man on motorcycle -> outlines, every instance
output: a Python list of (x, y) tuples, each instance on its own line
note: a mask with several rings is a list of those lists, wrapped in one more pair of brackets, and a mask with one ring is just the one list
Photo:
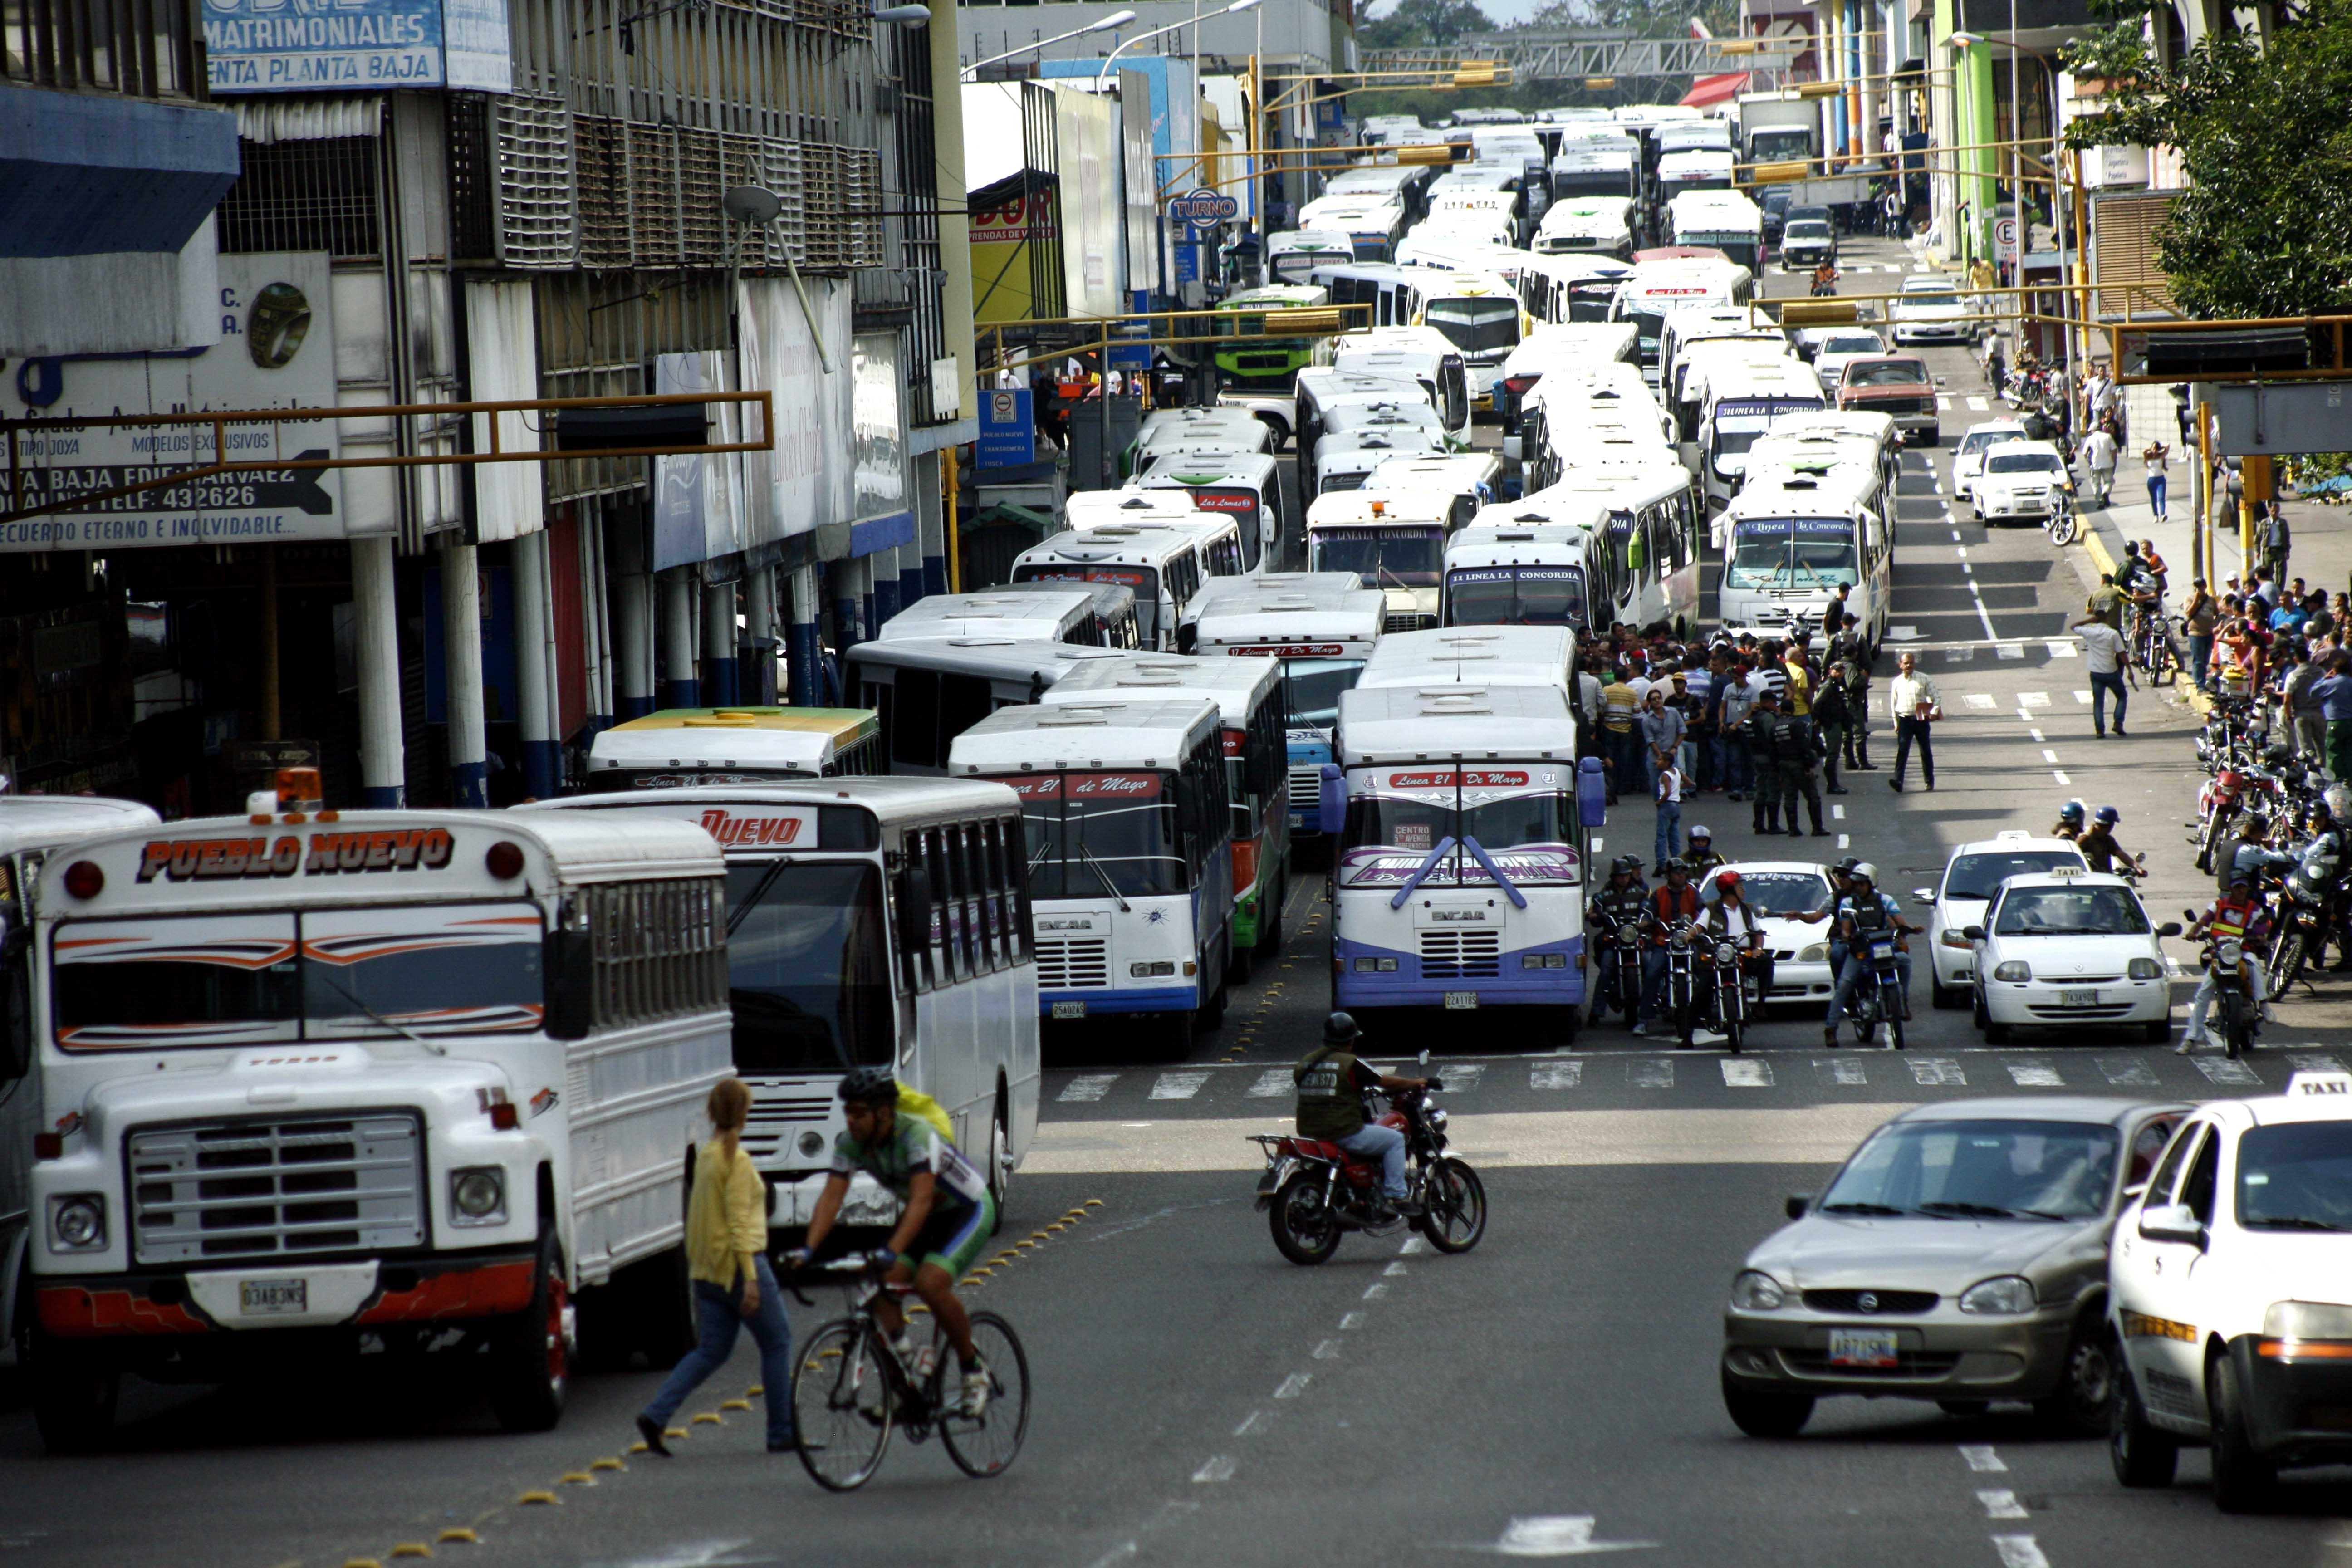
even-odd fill
[(2076, 841), (2091, 870), (2104, 874), (2117, 874), (2116, 868), (2118, 860), (2125, 866), (2124, 875), (2137, 875), (2141, 868), (2138, 858), (2125, 849), (2116, 838), (2113, 831), (2120, 819), (2119, 809), (2111, 805), (2100, 806), (2094, 815), (2092, 825)]
[(1687, 831), (1687, 847), (1681, 858), (1694, 882), (1703, 881), (1712, 871), (1727, 863), (1726, 858), (1713, 850), (1711, 829), (1704, 825), (1696, 825)]
[(1825, 1044), (1833, 1047), (1837, 1042), (1839, 1023), (1854, 986), (1871, 979), (1858, 946), (1871, 932), (1889, 929), (1896, 933), (1897, 949), (1895, 961), (1903, 992), (1902, 1016), (1907, 1021), (1911, 1015), (1908, 995), (1912, 963), (1903, 937), (1924, 930), (1902, 919), (1893, 900), (1875, 889), (1875, 866), (1864, 861), (1854, 866), (1849, 877), (1847, 895), (1839, 901), (1833, 930), (1847, 949), (1825, 1020)]
[(2087, 806), (2080, 798), (2072, 798), (2061, 806), (2058, 821), (2051, 831), (2051, 837), (2074, 841), (2080, 841), (2086, 826)]
[(1707, 907), (1704, 928), (1715, 940), (1730, 939), (1740, 952), (1743, 973), (1757, 981), (1757, 1005), (1769, 994), (1772, 965), (1771, 955), (1763, 950), (1761, 929), (1754, 909), (1745, 902), (1743, 879), (1736, 870), (1726, 869), (1715, 880), (1718, 898)]
[(1838, 269), (1832, 261), (1824, 258), (1817, 267), (1812, 275), (1811, 294), (1816, 297), (1834, 294), (1840, 277)]
[(1664, 885), (1649, 893), (1643, 911), (1643, 929), (1647, 941), (1643, 955), (1643, 985), (1640, 1015), (1632, 1033), (1645, 1037), (1651, 1025), (1657, 1020), (1668, 967), (1668, 942), (1673, 925), (1684, 918), (1696, 922), (1703, 912), (1699, 894), (1690, 882), (1688, 866), (1678, 857), (1665, 861)]
[[(2312, 803), (2305, 820), (2310, 837), (2302, 849), (2294, 877), (2322, 899), (2322, 940), (2333, 939), (2338, 947), (2337, 973), (2352, 972), (2352, 934), (2344, 930), (2347, 911), (2339, 889), (2345, 852), (2345, 836), (2325, 800)], [(2315, 949), (2310, 958), (2316, 968), (2319, 953)]]
[(1649, 892), (1641, 877), (1640, 858), (1625, 854), (1612, 862), (1607, 884), (1594, 894), (1586, 910), (1586, 924), (1598, 954), (1596, 983), (1601, 1009), (1616, 994), (1619, 952), (1615, 936), (1621, 926), (1630, 925), (1638, 931)]
[(1350, 1051), (1361, 1033), (1351, 1015), (1335, 1011), (1324, 1020), (1323, 1043), (1292, 1069), (1297, 1095), (1296, 1131), (1299, 1137), (1331, 1142), (1349, 1152), (1381, 1161), (1382, 1194), (1396, 1215), (1416, 1217), (1422, 1206), (1410, 1199), (1406, 1177), (1406, 1140), (1401, 1131), (1374, 1122), (1366, 1113), (1363, 1095), (1375, 1089), (1394, 1093), (1426, 1088), (1429, 1080), (1381, 1074)]
[[(2251, 999), (2259, 1004), (2259, 1018), (2266, 1022), (2273, 1015), (2267, 997), (2266, 975), (2257, 948), (2261, 927), (2265, 924), (2263, 905), (2252, 893), (2248, 877), (2236, 875), (2227, 893), (2216, 899), (2185, 932), (2187, 940), (2238, 941)], [(2206, 1031), (2206, 1023), (2216, 995), (2217, 983), (2213, 965), (2209, 964), (2193, 998), (2186, 1032), (2175, 1053), (2188, 1056), (2197, 1046), (2217, 1044)]]

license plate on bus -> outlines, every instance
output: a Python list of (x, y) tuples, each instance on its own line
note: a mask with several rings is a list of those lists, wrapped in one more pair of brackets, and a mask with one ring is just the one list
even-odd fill
[(295, 1278), (240, 1281), (240, 1315), (248, 1316), (299, 1315), (308, 1312), (307, 1279)]
[(2062, 990), (2058, 993), (2058, 1005), (2062, 1006), (2093, 1006), (2098, 1004), (2099, 992), (2095, 989)]
[(1051, 1017), (1057, 1019), (1078, 1019), (1087, 1016), (1087, 1004), (1083, 1001), (1055, 1001), (1051, 1004)]
[(1897, 1333), (1889, 1331), (1831, 1330), (1828, 1362), (1834, 1366), (1866, 1368), (1893, 1368), (1899, 1364)]
[(1304, 827), (1306, 824), (1306, 813), (1298, 811), (1293, 811), (1288, 814), (1289, 826), (1294, 831)]
[(1450, 991), (1444, 994), (1444, 1007), (1449, 1010), (1475, 1010), (1478, 1006), (1478, 994), (1474, 991)]

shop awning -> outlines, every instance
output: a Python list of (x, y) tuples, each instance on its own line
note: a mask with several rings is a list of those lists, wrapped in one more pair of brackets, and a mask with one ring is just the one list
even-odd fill
[(1728, 101), (1748, 89), (1750, 73), (1738, 72), (1700, 78), (1678, 101), (1682, 106), (1703, 107)]

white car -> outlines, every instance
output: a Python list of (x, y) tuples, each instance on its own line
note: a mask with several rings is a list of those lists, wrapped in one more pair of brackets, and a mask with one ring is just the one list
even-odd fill
[(2213, 1500), (2223, 1511), (2241, 1512), (2269, 1501), (2280, 1468), (2352, 1462), (2352, 1074), (2294, 1073), (2283, 1095), (2207, 1102), (2175, 1134), (2140, 1200), (2118, 1218), (2109, 1258), (2109, 1322), (2122, 1356), (2110, 1451), (2116, 1479), (2128, 1488), (2163, 1488), (2172, 1481), (2179, 1446), (2210, 1446)]
[(2008, 878), (2062, 869), (2088, 870), (2087, 864), (2075, 846), (2066, 839), (2036, 837), (2021, 831), (2009, 831), (1991, 839), (1961, 845), (1948, 860), (1937, 888), (1914, 889), (1914, 897), (1929, 905), (1927, 939), (1932, 960), (1931, 999), (1937, 1008), (1957, 1008), (1964, 1004), (1974, 980), (1973, 944), (1965, 933), (1968, 928), (1979, 923), (1997, 888)]
[(1846, 363), (1856, 358), (1881, 355), (1887, 352), (1883, 340), (1873, 331), (1847, 327), (1835, 330), (1820, 340), (1813, 359), (1813, 364), (1825, 397), (1834, 400)]
[(2001, 444), (1986, 454), (1982, 471), (1972, 483), (1972, 502), (1976, 516), (1989, 525), (2005, 521), (2042, 522), (2073, 501), (2074, 482), (2062, 454), (2053, 443), (2023, 440)]
[(1972, 426), (1963, 435), (1954, 452), (1952, 481), (1955, 497), (1966, 498), (1974, 505), (1973, 482), (1981, 475), (1989, 449), (1998, 444), (2026, 439), (2023, 425), (2016, 420), (2001, 419)]
[(1905, 279), (1900, 298), (1892, 303), (1888, 311), (1896, 347), (1926, 342), (1965, 343), (1973, 341), (1976, 330), (1973, 315), (1962, 300), (1954, 279), (1939, 275), (1919, 275)]
[(1773, 981), (1766, 1004), (1811, 1003), (1826, 1005), (1834, 984), (1828, 959), (1829, 921), (1804, 923), (1792, 917), (1822, 910), (1832, 899), (1827, 867), (1812, 862), (1754, 861), (1731, 864), (1710, 872), (1700, 884), (1703, 901), (1717, 901), (1717, 880), (1727, 870), (1739, 873), (1744, 897), (1755, 910), (1766, 949), (1774, 954)]
[(2147, 1041), (2159, 1044), (2168, 1037), (2169, 984), (2168, 965), (2158, 938), (2179, 934), (2179, 923), (2153, 926), (2137, 893), (2124, 879), (2093, 873), (2063, 871), (2012, 878), (1999, 885), (1981, 922), (1964, 929), (1972, 945), (1974, 1020), (1989, 1045), (2005, 1044), (2016, 1026), (2062, 1028), (2137, 1026)]

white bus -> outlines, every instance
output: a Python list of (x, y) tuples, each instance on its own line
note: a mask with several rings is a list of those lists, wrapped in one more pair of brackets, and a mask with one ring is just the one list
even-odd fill
[(1597, 502), (1583, 498), (1561, 498), (1557, 511), (1585, 516), (1584, 525), (1553, 516), (1555, 507), (1546, 504), (1490, 508), (1477, 521), (1447, 541), (1440, 615), (1443, 626), (1563, 626), (1585, 632), (1620, 618), (1595, 567), (1606, 518)]
[(1574, 254), (1608, 256), (1620, 259), (1629, 258), (1633, 246), (1634, 203), (1622, 195), (1585, 195), (1558, 202), (1548, 208), (1532, 241), (1532, 248), (1539, 254)]
[[(1041, 1068), (1024, 847), (1018, 799), (1003, 787), (940, 778), (871, 778), (829, 783), (663, 791), (625, 797), (576, 797), (531, 810), (609, 813), (604, 821), (667, 818), (695, 825), (711, 836), (725, 857), (727, 993), (733, 1016), (732, 1064), (754, 1094), (741, 1142), (768, 1186), (770, 1224), (785, 1232), (805, 1226), (827, 1178), (835, 1138), (845, 1129), (836, 1089), (853, 1067), (881, 1066), (938, 1101), (950, 1119), (955, 1142), (984, 1172), (1000, 1205), (1036, 1130)], [(898, 1200), (862, 1173), (853, 1181), (844, 1223), (883, 1226), (896, 1219)]]
[(1381, 590), (1388, 599), (1388, 630), (1412, 630), (1436, 626), (1444, 541), (1456, 525), (1454, 494), (1436, 490), (1399, 490), (1375, 493), (1360, 489), (1321, 496), (1308, 508), (1306, 521), (1307, 567), (1311, 573), (1353, 573), (1364, 587)]
[[(1464, 356), (1444, 334), (1430, 327), (1407, 327), (1376, 330), (1353, 336), (1321, 340), (1317, 346), (1318, 363), (1341, 374), (1385, 377), (1418, 384), (1432, 407), (1437, 410), (1452, 439), (1468, 445), (1473, 407)], [(1302, 384), (1312, 371), (1300, 372)]]
[(1687, 384), (1695, 361), (1708, 354), (1733, 357), (1742, 363), (1754, 363), (1791, 357), (1786, 339), (1769, 324), (1751, 321), (1743, 308), (1704, 307), (1671, 311), (1660, 328), (1658, 387), (1661, 401), (1676, 417), (1679, 440), (1695, 440), (1697, 413), (1696, 396)]
[(1738, 489), (1746, 470), (1748, 448), (1785, 416), (1821, 411), (1822, 396), (1817, 381), (1801, 362), (1790, 359), (1759, 364), (1716, 367), (1708, 372), (1702, 389), (1698, 439), (1703, 483), (1710, 510), (1721, 509)]
[(1420, 298), (1412, 325), (1432, 327), (1441, 333), (1462, 355), (1475, 408), (1490, 411), (1496, 407), (1496, 388), (1503, 363), (1533, 323), (1515, 287), (1496, 277), (1473, 272), (1435, 272), (1419, 286)]
[(1131, 1015), (1170, 1026), (1162, 1045), (1171, 1055), (1182, 1055), (1196, 1026), (1214, 1029), (1223, 1018), (1234, 877), (1219, 704), (1202, 697), (1005, 709), (958, 737), (951, 753), (952, 776), (986, 778), (1011, 786), (1022, 801), (1035, 936), (1038, 1007), (1046, 1017), (1067, 1019)]
[(1064, 530), (1083, 531), (1108, 525), (1155, 526), (1172, 521), (1188, 521), (1197, 516), (1200, 509), (1186, 489), (1123, 489), (1072, 492), (1065, 498), (1061, 521)]
[(1698, 504), (1690, 470), (1669, 459), (1647, 464), (1569, 469), (1555, 483), (1515, 504), (1515, 511), (1535, 507), (1577, 509), (1589, 500), (1607, 509), (1606, 549), (1595, 555), (1595, 574), (1610, 593), (1611, 618), (1642, 629), (1664, 624), (1683, 638), (1697, 622), (1699, 601)]
[(1666, 205), (1668, 237), (1671, 245), (1712, 247), (1720, 250), (1729, 260), (1753, 272), (1759, 268), (1762, 232), (1762, 210), (1747, 196), (1732, 190), (1686, 189), (1671, 197)]
[(1288, 826), (1294, 839), (1327, 839), (1339, 830), (1345, 804), (1332, 744), (1339, 695), (1350, 688), (1382, 636), (1387, 616), (1385, 595), (1364, 587), (1353, 574), (1276, 574), (1249, 583), (1227, 581), (1212, 584), (1195, 600), (1187, 626), (1190, 651), (1202, 658), (1272, 656), (1281, 663), (1286, 733)]
[(1265, 277), (1267, 283), (1291, 285), (1307, 283), (1314, 269), (1335, 261), (1351, 261), (1355, 255), (1352, 237), (1344, 227), (1329, 226), (1278, 232), (1268, 237), (1266, 243)]
[(1452, 498), (1448, 512), (1451, 529), (1466, 525), (1479, 510), (1498, 499), (1502, 475), (1501, 459), (1492, 452), (1473, 452), (1454, 454), (1395, 453), (1371, 469), (1357, 489), (1366, 492), (1433, 491)]
[(46, 1442), (70, 1449), (103, 1439), (123, 1372), (210, 1382), (304, 1344), (375, 1342), (394, 1356), (455, 1350), (509, 1430), (545, 1430), (562, 1416), (576, 1342), (668, 1360), (693, 1342), (683, 1242), (686, 1194), (708, 1091), (730, 1073), (722, 861), (711, 837), (692, 824), (488, 812), (319, 812), (315, 773), (282, 771), (280, 810), (179, 822), (79, 842), (39, 871), (28, 980), (43, 1096), (29, 1200), (41, 1233), (27, 1267), (31, 1397)]
[(1537, 687), (1567, 690), (1572, 681), (1578, 634), (1567, 626), (1481, 625), (1389, 635), (1368, 661), (1355, 689), (1460, 685), (1477, 687)]
[(1550, 178), (1555, 203), (1591, 200), (1631, 201), (1639, 192), (1640, 153), (1637, 142), (1620, 132), (1602, 136), (1564, 137), (1549, 163)]
[[(1003, 706), (1032, 703), (1061, 677), (1088, 662), (1120, 660), (1133, 656), (1125, 650), (990, 637), (869, 641), (849, 648), (843, 658), (844, 688), (872, 711), (877, 726), (877, 749), (887, 773), (933, 777), (945, 773), (950, 746), (956, 735)], [(685, 782), (734, 783), (746, 780), (718, 778)]]
[(1637, 263), (1618, 289), (1612, 304), (1611, 320), (1634, 321), (1640, 332), (1639, 360), (1656, 385), (1660, 335), (1665, 316), (1671, 311), (1696, 306), (1744, 305), (1755, 291), (1751, 270), (1729, 262), (1706, 258), (1675, 258)]
[(1704, 149), (1663, 153), (1656, 162), (1655, 186), (1662, 209), (1681, 194), (1695, 192), (1732, 193), (1735, 181), (1735, 155), (1727, 150)]
[(1171, 650), (1178, 618), (1191, 595), (1212, 573), (1196, 535), (1177, 526), (1139, 526), (1121, 524), (1052, 535), (1015, 558), (1012, 574), (1013, 581), (1063, 581), (1114, 583), (1136, 592), (1139, 631), (1147, 648)]
[(883, 753), (876, 714), (866, 710), (757, 706), (661, 710), (598, 732), (591, 744), (584, 788), (595, 793), (751, 782), (776, 778), (856, 775), (883, 772)]
[(1386, 405), (1394, 408), (1420, 407), (1437, 426), (1443, 438), (1452, 438), (1452, 428), (1419, 381), (1408, 375), (1379, 375), (1339, 371), (1325, 367), (1311, 367), (1300, 371), (1295, 380), (1293, 419), (1298, 459), (1303, 467), (1311, 464), (1328, 416), (1339, 408), (1359, 405)]
[[(884, 622), (876, 633), (877, 640), (890, 641), (914, 637), (990, 637), (1103, 646), (1092, 586), (1087, 585), (1052, 585), (1045, 591), (1002, 592), (987, 591), (928, 595)], [(1129, 593), (1129, 619), (1134, 618)]]
[(1586, 994), (1583, 946), (1584, 858), (1606, 799), (1597, 758), (1580, 774), (1574, 723), (1566, 692), (1554, 688), (1464, 685), (1426, 691), (1410, 686), (1351, 691), (1341, 699), (1339, 734), (1349, 805), (1333, 883), (1333, 1005), (1360, 1017), (1385, 1007), (1510, 1008), (1539, 1031), (1525, 1042), (1564, 1045), (1575, 1035)]
[(1408, 394), (1393, 400), (1356, 399), (1330, 407), (1319, 416), (1320, 430), (1310, 459), (1303, 459), (1302, 474), (1312, 474), (1315, 479), (1304, 500), (1308, 503), (1322, 489), (1323, 459), (1328, 450), (1363, 444), (1376, 437), (1385, 440), (1391, 450), (1426, 449), (1441, 453), (1467, 449), (1453, 442), (1440, 415)]
[(1045, 706), (1201, 695), (1218, 701), (1233, 836), (1233, 908), (1230, 960), (1240, 972), (1278, 952), (1290, 861), (1290, 822), (1282, 662), (1269, 656), (1197, 658), (1171, 654), (1080, 670), (1045, 694)]
[[(1638, 384), (1638, 333), (1631, 323), (1585, 323), (1547, 322), (1537, 324), (1504, 361), (1496, 390), (1497, 405), (1506, 437), (1517, 434), (1521, 405), (1547, 373), (1557, 366), (1575, 374), (1581, 369), (1588, 375), (1601, 374), (1600, 366), (1612, 363), (1622, 363), (1633, 372), (1633, 380)], [(1507, 449), (1505, 456), (1517, 455)]]
[(1328, 435), (1319, 442), (1311, 471), (1302, 471), (1302, 491), (1307, 503), (1322, 493), (1361, 489), (1370, 472), (1395, 455), (1442, 456), (1442, 436), (1431, 426), (1400, 421), (1392, 424), (1384, 423)]
[(1879, 482), (1870, 504), (1883, 517), (1894, 518), (1902, 447), (1899, 429), (1889, 416), (1825, 410), (1820, 414), (1788, 415), (1750, 448), (1748, 472), (1782, 465), (1832, 463), (1869, 467), (1876, 471)]
[(1891, 601), (1891, 534), (1885, 519), (1865, 503), (1875, 479), (1868, 468), (1843, 468), (1819, 474), (1759, 476), (1734, 499), (1726, 511), (1727, 557), (1718, 587), (1718, 614), (1724, 627), (1779, 632), (1791, 613), (1802, 613), (1819, 631), (1836, 587), (1853, 584), (1847, 609), (1855, 616), (1874, 651), (1884, 643)]
[[(1196, 512), (1230, 522), (1238, 532), (1241, 552), (1239, 566), (1229, 569), (1224, 561), (1210, 560), (1212, 575), (1228, 575), (1257, 573), (1272, 565), (1280, 550), (1280, 494), (1276, 459), (1263, 452), (1229, 452), (1172, 458), (1151, 467), (1129, 482), (1129, 488), (1142, 492), (1180, 491), (1189, 495)], [(1207, 518), (1177, 520), (1187, 523)]]

